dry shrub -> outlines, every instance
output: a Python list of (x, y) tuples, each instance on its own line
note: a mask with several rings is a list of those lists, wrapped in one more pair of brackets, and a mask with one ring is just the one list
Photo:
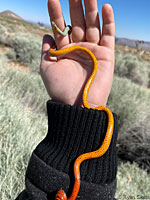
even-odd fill
[(137, 56), (130, 54), (122, 55), (124, 54), (120, 51), (116, 51), (115, 58), (116, 56), (115, 67), (115, 74), (119, 76), (120, 77), (125, 77), (129, 79), (133, 82), (139, 85), (146, 86), (144, 87), (149, 87), (150, 79), (150, 64), (147, 62), (143, 61), (139, 61)]
[(144, 170), (140, 169), (136, 163), (132, 163), (126, 162), (128, 163), (120, 163), (122, 164), (118, 167), (117, 180), (117, 187), (116, 198), (119, 200), (129, 200), (133, 199), (135, 200), (150, 199), (150, 192), (149, 188), (150, 178), (149, 174)]
[(5, 45), (7, 44), (7, 28), (5, 28), (1, 23), (0, 26), (0, 44)]
[(17, 61), (24, 65), (31, 66), (34, 71), (39, 71), (40, 61), (41, 57), (41, 53), (42, 41), (40, 37), (36, 37), (31, 35), (18, 35), (13, 37), (12, 37), (9, 43), (9, 44), (11, 48), (9, 52), (7, 54), (8, 58), (14, 61)]
[(1, 44), (11, 48), (10, 49), (7, 53), (7, 55), (10, 60), (20, 62), (21, 64), (26, 65), (32, 67), (33, 71), (39, 71), (41, 56), (42, 38), (37, 34), (26, 33), (20, 30), (20, 32), (17, 32), (17, 30), (16, 26), (12, 26), (14, 27), (14, 32), (12, 32), (12, 28), (10, 32), (8, 26), (10, 25), (6, 22), (4, 21), (0, 23), (0, 44)]
[(127, 160), (133, 162), (133, 161), (137, 163), (142, 167), (146, 168), (150, 173), (150, 123), (149, 118), (150, 120), (150, 115), (142, 118), (144, 119), (140, 122), (134, 124), (133, 127), (129, 128), (128, 130), (124, 132), (124, 135), (121, 135), (118, 141), (119, 145), (118, 146), (118, 154), (120, 158), (126, 161)]
[(108, 103), (108, 107), (118, 115), (118, 123), (119, 131), (118, 142), (119, 158), (126, 160), (135, 161), (141, 165), (149, 166), (150, 158), (150, 152), (149, 147), (150, 139), (150, 135), (149, 131), (150, 125), (149, 118), (150, 120), (150, 91), (143, 87), (137, 85), (132, 82), (128, 79), (124, 78), (120, 78), (115, 76), (111, 92)]

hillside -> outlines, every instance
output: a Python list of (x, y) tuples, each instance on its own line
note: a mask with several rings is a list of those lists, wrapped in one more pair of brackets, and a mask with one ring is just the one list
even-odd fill
[(116, 37), (116, 44), (123, 45), (123, 46), (127, 46), (139, 49), (150, 50), (150, 42), (139, 40), (133, 40), (125, 38), (120, 38)]
[(23, 20), (23, 21), (25, 20), (13, 12), (9, 10), (5, 10), (7, 11), (0, 12), (0, 16), (2, 16), (8, 18), (9, 18), (17, 20)]

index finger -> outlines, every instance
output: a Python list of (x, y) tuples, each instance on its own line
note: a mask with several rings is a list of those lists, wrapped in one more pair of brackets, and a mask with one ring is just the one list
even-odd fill
[(105, 4), (102, 9), (103, 26), (102, 27), (102, 35), (100, 43), (100, 45), (107, 47), (111, 49), (114, 49), (115, 39), (115, 26), (114, 15), (113, 10), (110, 4)]
[[(62, 13), (61, 6), (59, 0), (48, 0), (48, 10), (49, 14), (51, 23), (53, 20), (59, 28), (63, 31), (65, 29), (65, 25), (64, 18)], [(59, 35), (59, 34), (55, 32), (57, 31), (54, 31), (54, 35), (56, 46), (57, 44), (57, 49), (59, 49), (68, 44), (69, 44), (69, 36), (64, 37)]]

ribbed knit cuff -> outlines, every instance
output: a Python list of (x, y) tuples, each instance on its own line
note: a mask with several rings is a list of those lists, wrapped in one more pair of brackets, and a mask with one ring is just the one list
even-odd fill
[[(107, 125), (108, 120), (107, 115), (104, 111), (100, 111), (92, 109), (83, 108), (78, 106), (72, 106), (52, 101), (47, 101), (48, 125), (48, 132), (45, 138), (37, 147), (34, 151), (35, 154), (48, 165), (54, 168), (67, 174), (69, 174), (70, 178), (73, 178), (73, 165), (76, 158), (80, 155), (86, 152), (90, 152), (98, 149), (102, 143), (104, 139), (106, 133)], [(84, 161), (81, 165), (81, 180), (84, 181), (99, 184), (111, 183), (116, 177), (117, 169), (116, 142), (117, 138), (117, 118), (115, 114), (113, 114), (114, 118), (114, 128), (112, 140), (109, 148), (107, 151), (102, 157), (94, 159)]]

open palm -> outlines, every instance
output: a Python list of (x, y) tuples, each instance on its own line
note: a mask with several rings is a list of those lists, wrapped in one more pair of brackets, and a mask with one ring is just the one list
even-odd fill
[[(49, 57), (48, 52), (49, 48), (56, 44), (58, 49), (66, 48), (70, 46), (80, 46), (85, 47), (92, 51), (96, 57), (98, 62), (98, 70), (95, 78), (90, 89), (88, 98), (88, 102), (91, 107), (106, 105), (112, 84), (114, 67), (114, 18), (112, 9), (110, 5), (106, 4), (102, 7), (103, 26), (101, 34), (100, 28), (100, 24), (98, 15), (97, 0), (86, 0), (84, 4), (85, 4), (85, 11), (86, 21), (84, 16), (83, 9), (81, 1), (70, 0), (70, 14), (72, 26), (72, 38), (73, 42), (71, 43), (68, 36), (64, 37), (59, 36), (55, 31), (54, 34), (55, 41), (50, 35), (45, 35), (43, 40), (42, 57), (40, 71), (41, 71), (41, 75), (49, 95), (51, 96), (53, 100), (67, 104), (74, 105), (82, 105), (82, 96), (84, 87), (93, 69), (92, 63), (88, 56), (81, 52), (73, 52), (60, 57), (56, 58)], [(62, 14), (60, 5), (59, 0), (49, 0), (48, 3), (49, 12), (51, 20), (55, 22), (62, 31), (65, 27), (64, 20)]]

